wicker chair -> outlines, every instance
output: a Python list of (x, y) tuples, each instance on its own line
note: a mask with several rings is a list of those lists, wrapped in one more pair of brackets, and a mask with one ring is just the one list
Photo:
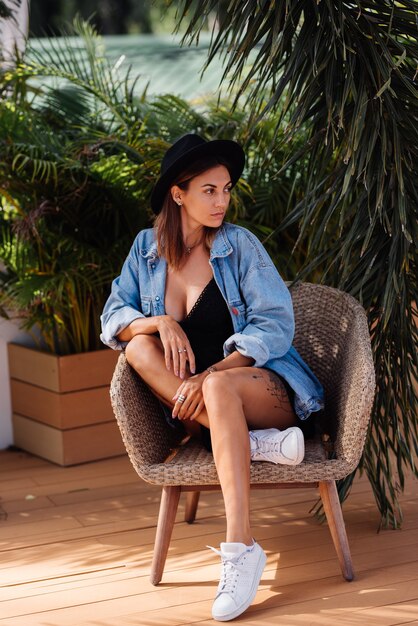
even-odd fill
[[(296, 321), (295, 347), (320, 379), (325, 389), (325, 408), (319, 429), (323, 436), (306, 442), (306, 454), (303, 462), (297, 466), (276, 465), (265, 462), (251, 463), (251, 485), (256, 487), (307, 486), (318, 487), (344, 579), (353, 580), (353, 570), (345, 527), (335, 481), (345, 477), (357, 467), (363, 449), (374, 395), (375, 378), (366, 315), (360, 304), (348, 294), (329, 287), (304, 283), (299, 283), (291, 289)], [(194, 440), (181, 446), (176, 431), (168, 426), (159, 403), (139, 376), (135, 373), (121, 353), (111, 384), (111, 400), (126, 448), (134, 468), (143, 480), (162, 487), (162, 492), (150, 582), (157, 585), (162, 577), (180, 495), (183, 491), (187, 492), (185, 521), (194, 522), (200, 490), (219, 489), (219, 483), (212, 455)], [(326, 451), (323, 442), (329, 435), (332, 451)]]

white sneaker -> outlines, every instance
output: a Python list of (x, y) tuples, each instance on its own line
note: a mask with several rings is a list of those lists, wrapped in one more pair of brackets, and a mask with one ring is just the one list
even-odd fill
[(242, 543), (221, 543), (220, 550), (212, 549), (216, 553), (221, 556), (222, 562), (221, 576), (212, 610), (213, 619), (219, 621), (228, 621), (234, 619), (246, 610), (252, 602), (256, 594), (261, 576), (266, 562), (266, 556), (259, 544), (254, 541), (253, 546), (249, 547)]
[(304, 437), (300, 428), (296, 427), (291, 427), (283, 431), (274, 428), (250, 431), (250, 449), (251, 461), (266, 461), (277, 464), (296, 465), (301, 463), (304, 457), (305, 450), (304, 445)]

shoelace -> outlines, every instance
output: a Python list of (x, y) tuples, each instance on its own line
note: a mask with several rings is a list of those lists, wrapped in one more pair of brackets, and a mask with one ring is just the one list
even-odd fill
[(289, 435), (290, 434), (286, 434), (279, 442), (275, 441), (263, 439), (259, 439), (254, 435), (250, 431), (249, 435), (252, 442), (257, 446), (255, 451), (265, 458), (267, 461), (269, 460), (266, 455), (271, 452), (278, 453), (282, 455), (283, 457), (288, 458), (283, 452), (282, 445)]
[(234, 561), (233, 557), (227, 557), (219, 550), (211, 546), (206, 546), (210, 549), (216, 554), (221, 557), (222, 563), (222, 568), (221, 577), (218, 588), (219, 592), (229, 593), (233, 593), (235, 589), (236, 576), (238, 572), (244, 572), (243, 568), (237, 563)]

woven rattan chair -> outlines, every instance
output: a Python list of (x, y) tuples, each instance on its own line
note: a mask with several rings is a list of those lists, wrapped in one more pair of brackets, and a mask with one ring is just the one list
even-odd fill
[[(374, 393), (374, 371), (366, 315), (359, 303), (347, 294), (329, 287), (304, 283), (299, 283), (291, 289), (296, 321), (295, 347), (310, 366), (324, 386), (326, 407), (319, 428), (322, 436), (306, 442), (305, 460), (298, 466), (275, 465), (267, 462), (251, 463), (251, 487), (311, 486), (318, 488), (344, 578), (352, 581), (353, 571), (345, 527), (335, 481), (345, 477), (357, 467), (363, 449)], [(151, 574), (151, 582), (158, 585), (162, 576), (181, 491), (187, 491), (186, 521), (191, 522), (195, 519), (200, 490), (220, 488), (212, 455), (194, 440), (180, 446), (176, 431), (167, 424), (159, 403), (145, 384), (129, 365), (123, 353), (118, 361), (111, 385), (112, 404), (128, 454), (135, 469), (143, 481), (163, 486)], [(331, 454), (323, 448), (324, 434), (329, 435), (332, 446)]]

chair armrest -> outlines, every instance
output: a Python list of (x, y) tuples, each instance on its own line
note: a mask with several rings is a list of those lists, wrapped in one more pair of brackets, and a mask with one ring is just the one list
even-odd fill
[(172, 449), (178, 444), (180, 436), (176, 431), (167, 424), (161, 405), (144, 382), (128, 363), (123, 352), (119, 358), (111, 381), (110, 392), (112, 407), (121, 432), (122, 438), (131, 461), (138, 473), (146, 479), (141, 468), (157, 463), (162, 463), (169, 455)]
[(368, 428), (375, 391), (375, 373), (366, 314), (360, 304), (356, 303), (352, 315), (350, 326), (348, 330), (337, 378), (334, 382), (333, 403), (338, 425), (335, 442), (335, 453), (337, 458), (346, 461), (354, 471), (360, 460), (363, 450)]

